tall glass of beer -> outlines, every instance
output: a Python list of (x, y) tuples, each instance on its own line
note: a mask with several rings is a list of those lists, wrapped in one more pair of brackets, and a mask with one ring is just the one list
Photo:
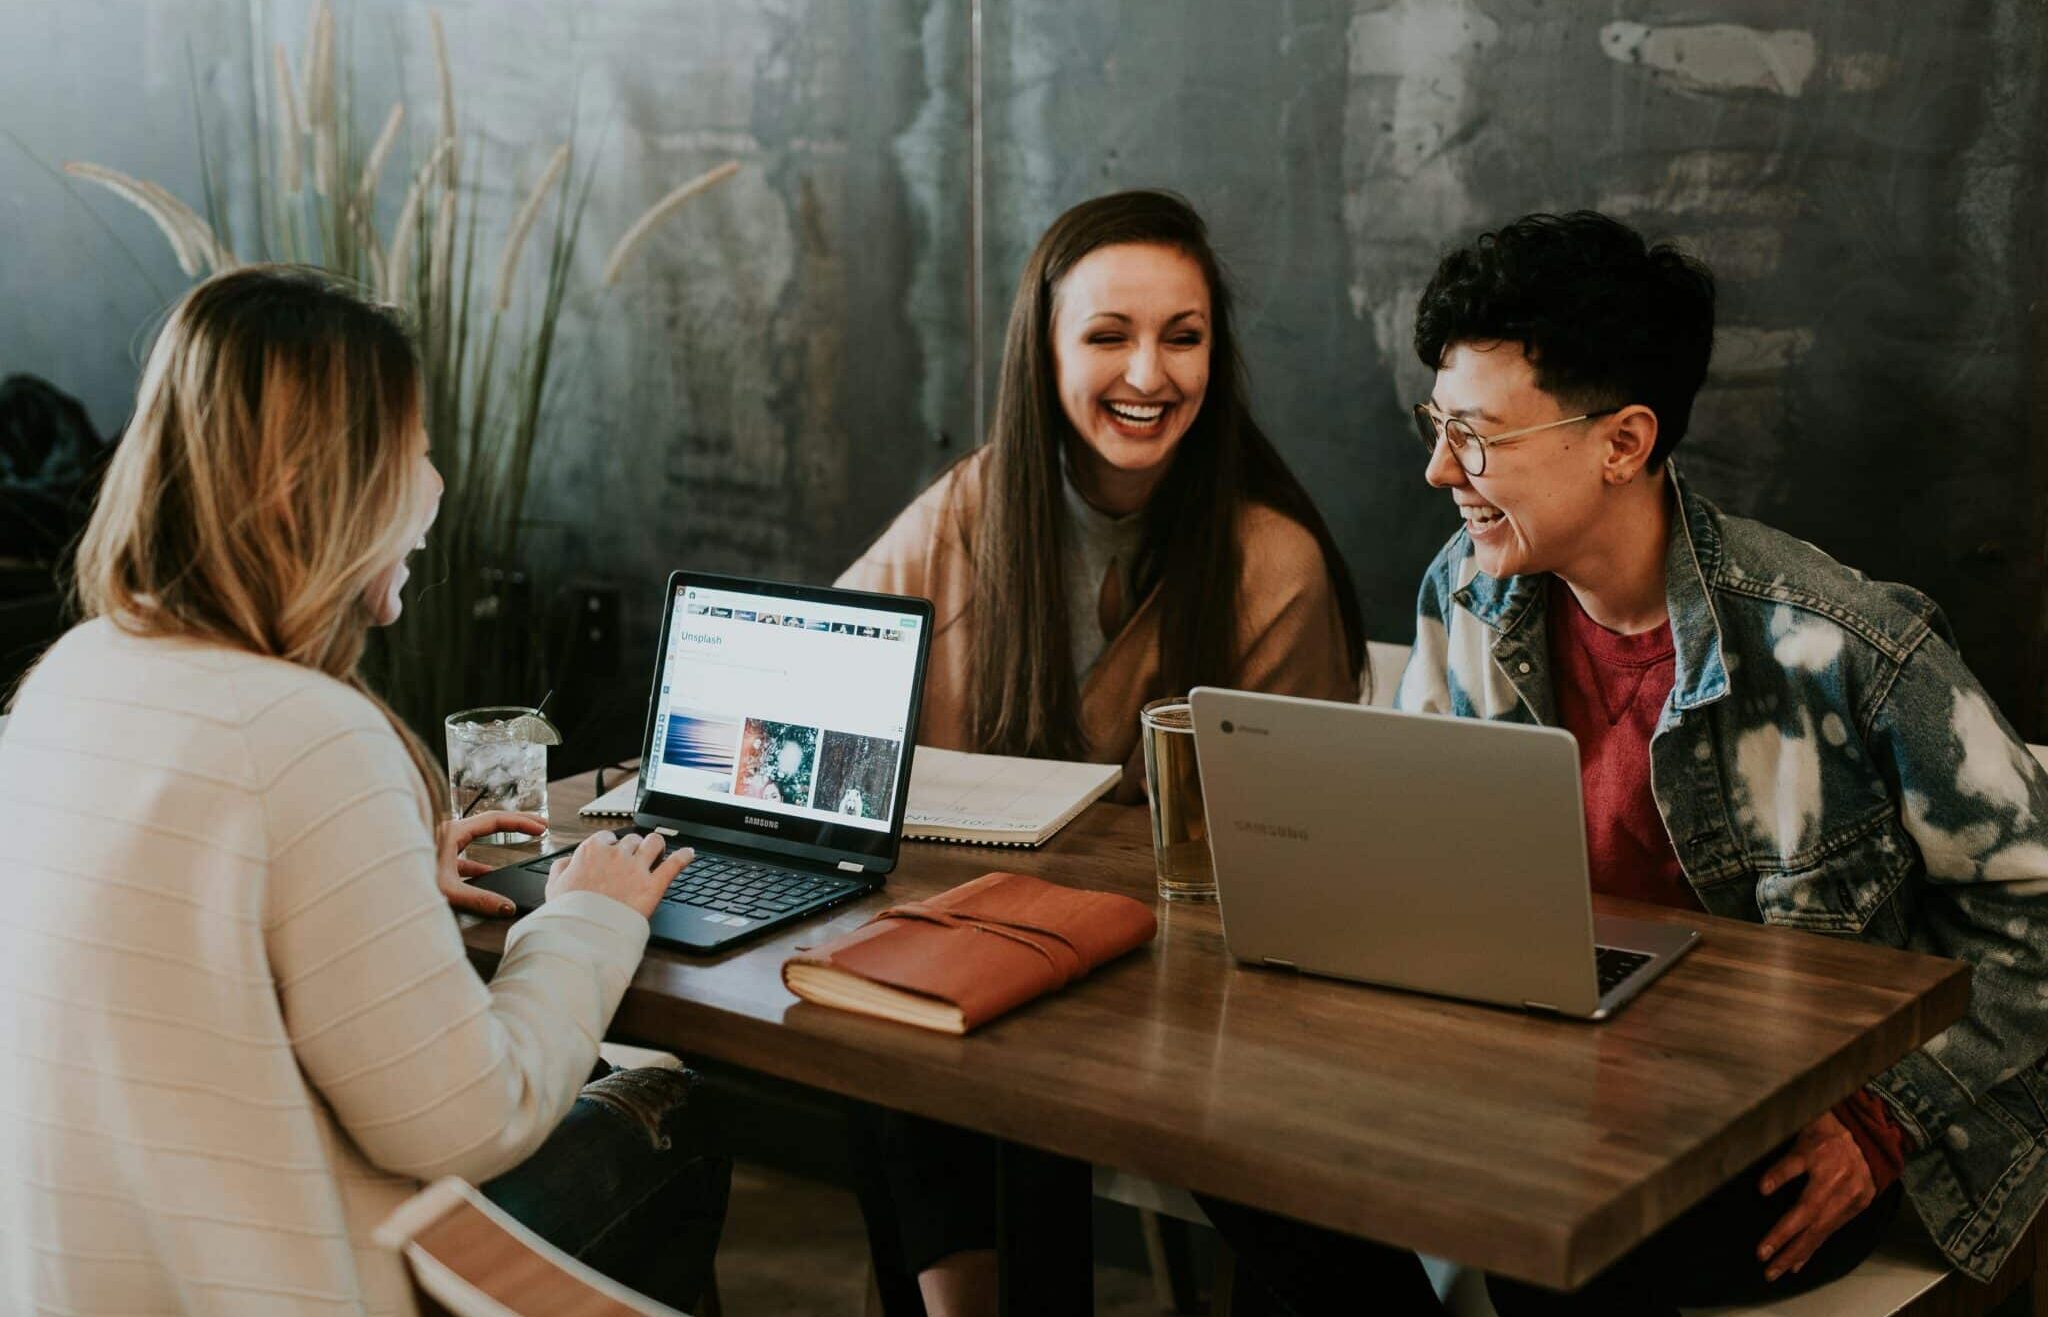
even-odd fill
[(1197, 762), (1191, 710), (1185, 696), (1151, 701), (1141, 710), (1141, 735), (1148, 790), (1159, 896), (1168, 901), (1214, 901), (1216, 890)]

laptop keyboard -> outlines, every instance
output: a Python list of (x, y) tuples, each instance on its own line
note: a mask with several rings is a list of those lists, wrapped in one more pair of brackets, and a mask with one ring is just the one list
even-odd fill
[(1596, 946), (1596, 966), (1599, 993), (1603, 997), (1653, 958), (1651, 955), (1608, 946)]
[(662, 899), (667, 902), (750, 919), (768, 920), (857, 889), (858, 885), (848, 880), (783, 869), (756, 862), (701, 853), (674, 881)]
[[(670, 885), (662, 899), (673, 905), (696, 907), (715, 914), (751, 920), (769, 920), (857, 890), (861, 884), (842, 878), (793, 870), (701, 851)], [(555, 861), (571, 852), (564, 851), (538, 858), (522, 867), (545, 874)], [(618, 830), (619, 837), (641, 835), (640, 828)], [(672, 851), (676, 840), (665, 839)]]

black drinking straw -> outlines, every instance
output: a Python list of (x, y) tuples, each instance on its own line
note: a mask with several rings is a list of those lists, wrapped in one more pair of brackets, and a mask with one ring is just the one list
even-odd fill
[[(459, 818), (466, 818), (480, 801), (486, 789), (480, 787), (460, 813)], [(554, 693), (552, 687), (533, 709), (531, 715), (521, 716), (538, 716)]]

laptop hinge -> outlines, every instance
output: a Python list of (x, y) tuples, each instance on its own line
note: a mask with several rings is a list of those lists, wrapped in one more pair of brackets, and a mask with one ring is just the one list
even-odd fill
[(1262, 958), (1262, 963), (1272, 967), (1294, 970), (1298, 970), (1298, 966), (1293, 962), (1275, 957), (1268, 956)]
[(864, 865), (850, 861), (842, 860), (837, 863), (838, 870), (845, 872), (860, 873), (864, 872)]

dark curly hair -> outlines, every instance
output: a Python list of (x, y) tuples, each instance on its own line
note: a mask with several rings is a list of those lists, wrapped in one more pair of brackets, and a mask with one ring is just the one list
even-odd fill
[(1414, 340), (1419, 359), (1432, 370), (1440, 369), (1446, 350), (1460, 342), (1518, 342), (1533, 363), (1538, 386), (1572, 407), (1594, 410), (1642, 403), (1658, 417), (1658, 435), (1649, 464), (1660, 467), (1687, 431), (1693, 400), (1705, 377), (1713, 341), (1715, 282), (1706, 265), (1667, 242), (1648, 246), (1639, 233), (1605, 214), (1582, 210), (1563, 215), (1529, 214), (1445, 256), (1418, 304)]

